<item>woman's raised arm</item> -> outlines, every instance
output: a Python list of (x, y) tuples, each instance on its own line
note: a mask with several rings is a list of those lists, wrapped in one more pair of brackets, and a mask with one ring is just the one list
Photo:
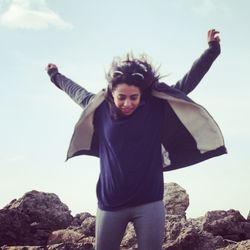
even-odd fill
[(51, 80), (58, 88), (62, 90), (69, 95), (72, 100), (73, 100), (83, 108), (86, 106), (94, 95), (94, 94), (89, 92), (84, 88), (65, 76), (60, 73), (59, 74), (58, 68), (55, 64), (49, 63), (45, 68), (50, 77)]
[(220, 39), (218, 35), (219, 32), (214, 29), (212, 29), (208, 31), (208, 35), (207, 37), (209, 48), (206, 50), (204, 52), (193, 64), (190, 70), (185, 74), (183, 78), (176, 83), (176, 84), (172, 86), (180, 90), (187, 94), (191, 92), (199, 83), (204, 76), (208, 71), (213, 63), (220, 53)]

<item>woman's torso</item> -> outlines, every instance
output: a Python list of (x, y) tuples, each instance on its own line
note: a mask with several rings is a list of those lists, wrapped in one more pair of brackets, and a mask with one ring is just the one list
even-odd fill
[(131, 206), (135, 206), (162, 199), (163, 193), (163, 178), (161, 148), (161, 137), (163, 122), (163, 101), (155, 97), (151, 97), (139, 106), (131, 116), (115, 120), (111, 118), (108, 102), (104, 101), (101, 106), (97, 109), (95, 116), (95, 130), (97, 130), (99, 141), (99, 151), (101, 171), (97, 186), (97, 195), (100, 208), (104, 210), (115, 210)]

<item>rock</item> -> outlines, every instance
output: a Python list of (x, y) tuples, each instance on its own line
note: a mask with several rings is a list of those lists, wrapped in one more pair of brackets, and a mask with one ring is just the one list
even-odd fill
[(217, 250), (250, 250), (250, 240), (245, 240), (247, 241), (242, 241), (238, 243), (233, 243), (226, 247), (222, 248), (218, 248)]
[(95, 236), (95, 224), (96, 220), (94, 216), (90, 216), (92, 217), (88, 217), (84, 219), (81, 225), (81, 231), (84, 235), (91, 236)]
[(14, 245), (12, 246), (19, 245), (26, 245), (27, 240), (28, 240), (27, 236), (31, 234), (31, 228), (28, 215), (22, 213), (21, 211), (15, 210), (2, 209), (1, 211), (0, 209), (0, 246), (5, 245)]
[(220, 247), (224, 247), (228, 245), (230, 243), (222, 237), (220, 236), (215, 236), (211, 233), (203, 230), (203, 228), (204, 216), (203, 216), (193, 219), (194, 218), (188, 220), (194, 227), (197, 231), (199, 235), (199, 241), (197, 247), (197, 249), (206, 250), (216, 249)]
[(188, 208), (189, 204), (189, 196), (186, 192), (186, 190), (182, 188), (182, 187), (175, 183), (165, 183), (164, 186), (164, 201), (166, 213), (168, 215), (180, 215), (186, 217), (186, 209)]
[(60, 230), (52, 232), (52, 233), (50, 236), (47, 244), (50, 245), (54, 245), (61, 244), (65, 245), (70, 244), (81, 244), (81, 247), (89, 247), (91, 250), (94, 246), (95, 242), (95, 238), (84, 235), (81, 233), (77, 231), (75, 231), (71, 229), (63, 229), (65, 230)]
[(87, 218), (89, 217), (93, 217), (90, 213), (84, 212), (86, 213), (82, 213), (76, 214), (76, 215), (73, 219), (70, 225), (70, 226), (77, 227), (81, 226), (82, 222)]
[(197, 245), (197, 240), (198, 242), (199, 237), (198, 233), (192, 225), (192, 224), (187, 221), (186, 220), (182, 215), (166, 215), (165, 230), (165, 238), (163, 248), (166, 249), (176, 250), (179, 249), (194, 249), (194, 246)]
[(207, 250), (216, 249), (219, 247), (223, 247), (229, 245), (223, 238), (219, 236), (215, 237), (210, 233), (201, 231), (200, 223), (197, 222), (193, 223), (193, 220), (186, 220), (186, 218), (181, 215), (167, 215), (166, 218), (165, 228), (166, 234), (164, 242), (163, 248), (167, 250), (187, 250), (191, 249), (194, 250)]
[(52, 228), (63, 228), (69, 225), (73, 218), (70, 213), (71, 213), (67, 206), (61, 202), (59, 198), (56, 194), (50, 193), (39, 192), (33, 190), (33, 191), (26, 193), (23, 197), (18, 200), (15, 200), (4, 208), (5, 209), (11, 210), (15, 209), (29, 216), (29, 218), (32, 222), (36, 222), (43, 226), (48, 226)]
[(49, 245), (64, 243), (78, 243), (79, 241), (83, 236), (82, 234), (78, 232), (71, 229), (60, 229), (62, 230), (58, 230), (51, 233), (47, 243)]
[(221, 236), (225, 239), (227, 239), (235, 241), (240, 241), (250, 239), (250, 222), (245, 219), (240, 213), (240, 212), (232, 209), (231, 210), (225, 211), (222, 210), (207, 212), (204, 218), (203, 225), (203, 230), (211, 233), (216, 236), (219, 235)]
[(65, 229), (59, 230), (52, 232), (48, 240), (48, 245), (61, 244), (61, 243), (66, 244), (71, 243), (76, 244), (81, 243), (85, 244), (84, 246), (85, 248), (87, 244), (90, 248), (90, 245), (93, 246), (95, 242), (95, 240), (93, 236), (95, 236), (95, 217), (88, 213), (80, 213), (82, 214), (77, 214), (72, 221), (69, 227)]
[(69, 243), (63, 244), (64, 243), (60, 244), (49, 245), (45, 247), (22, 246), (16, 246), (18, 247), (13, 246), (9, 247), (8, 246), (0, 247), (0, 250), (94, 250), (94, 249), (93, 245), (78, 243)]
[[(31, 191), (18, 200), (14, 200), (0, 211), (0, 250), (94, 250), (95, 242), (95, 222), (96, 218), (89, 213), (83, 213), (77, 214), (73, 219), (67, 206), (61, 202), (55, 194), (51, 194), (34, 191)], [(250, 214), (247, 220), (237, 211), (233, 210), (223, 211), (221, 210), (208, 212), (202, 217), (191, 219), (186, 219), (186, 210), (189, 204), (189, 197), (185, 190), (176, 183), (169, 183), (164, 185), (165, 190), (164, 195), (164, 203), (166, 211), (164, 250), (250, 250)], [(133, 250), (137, 249), (137, 243), (135, 231), (132, 223), (129, 223), (122, 241), (121, 246), (121, 250)]]
[(94, 250), (94, 249), (93, 245), (89, 244), (75, 243), (76, 244), (72, 243), (68, 243), (64, 244), (59, 244), (51, 245), (47, 246), (46, 250)]
[(133, 248), (137, 247), (137, 243), (136, 236), (133, 224), (130, 222), (127, 226), (126, 231), (123, 238), (121, 245), (121, 249), (126, 249)]
[(27, 193), (21, 198), (13, 201), (2, 209), (0, 211), (0, 245), (37, 245), (35, 246), (46, 245), (50, 233), (55, 230), (65, 228), (70, 224), (73, 218), (67, 206), (61, 202), (57, 195), (49, 193), (33, 191)]
[(0, 250), (45, 250), (45, 247), (37, 246), (9, 246), (11, 247), (7, 246), (2, 246), (1, 248), (0, 246)]

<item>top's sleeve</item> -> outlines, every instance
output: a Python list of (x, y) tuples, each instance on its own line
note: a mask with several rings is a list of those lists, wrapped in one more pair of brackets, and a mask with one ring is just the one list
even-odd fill
[(176, 88), (182, 91), (187, 94), (191, 92), (198, 84), (206, 73), (207, 73), (214, 61), (218, 56), (220, 53), (220, 43), (216, 41), (213, 41), (209, 43), (209, 48), (206, 50), (204, 52), (193, 64), (191, 68), (184, 76), (181, 80), (180, 80), (174, 85), (172, 87)]
[(94, 95), (93, 93), (89, 92), (84, 88), (65, 76), (58, 72), (57, 68), (53, 68), (48, 71), (48, 75), (49, 74), (51, 80), (58, 88), (62, 90), (69, 95), (72, 100), (73, 100), (83, 108), (88, 104)]

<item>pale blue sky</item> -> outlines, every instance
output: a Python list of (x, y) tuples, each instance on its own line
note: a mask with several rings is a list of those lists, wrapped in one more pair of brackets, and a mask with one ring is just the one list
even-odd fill
[(235, 208), (246, 217), (250, 209), (250, 198), (248, 194), (250, 187), (250, 162), (249, 158), (250, 140), (250, 93), (249, 75), (250, 63), (250, 51), (249, 16), (250, 2), (246, 0), (154, 0), (100, 1), (75, 0), (71, 1), (61, 0), (0, 0), (1, 68), (1, 90), (0, 109), (1, 113), (0, 134), (1, 141), (0, 160), (0, 209), (13, 199), (21, 197), (24, 193), (34, 189), (40, 191), (56, 193), (63, 202), (67, 204), (74, 214), (87, 211), (95, 215), (96, 205), (95, 186), (98, 178), (99, 168), (98, 159), (91, 157), (77, 157), (65, 163), (66, 152), (73, 130), (74, 125), (82, 110), (51, 83), (44, 69), (47, 63), (52, 62), (57, 64), (60, 71), (91, 91), (96, 92), (106, 86), (104, 74), (114, 56), (122, 55), (131, 50), (136, 54), (146, 52), (156, 65), (161, 65), (161, 74), (169, 74), (164, 80), (171, 85), (181, 78), (198, 56), (207, 48), (206, 35), (208, 29), (215, 28), (220, 31), (222, 52), (208, 73), (190, 97), (205, 107), (217, 121), (224, 135), (229, 154), (199, 164), (188, 168), (163, 174), (166, 180), (179, 183), (190, 194), (190, 205), (187, 211), (188, 217), (199, 217), (209, 210)]

